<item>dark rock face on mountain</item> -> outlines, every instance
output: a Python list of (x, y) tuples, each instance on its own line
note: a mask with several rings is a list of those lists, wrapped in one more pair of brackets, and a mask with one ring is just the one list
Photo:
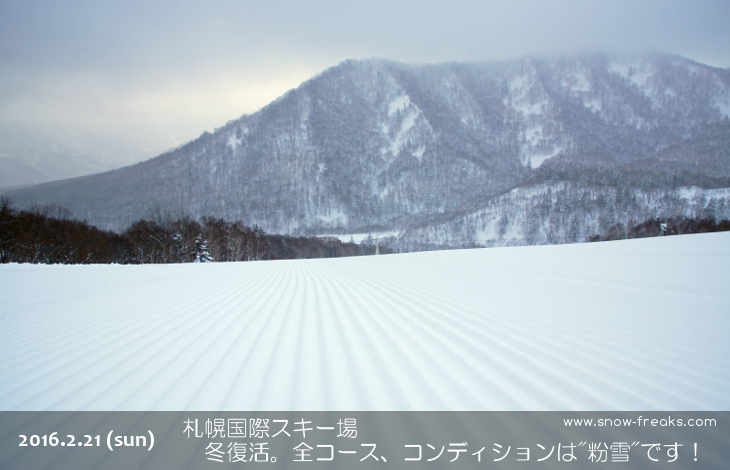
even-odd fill
[(498, 63), (451, 63), (431, 65), (407, 65), (383, 60), (345, 61), (302, 84), (253, 115), (246, 115), (175, 150), (135, 165), (98, 175), (50, 183), (10, 193), (15, 203), (61, 204), (80, 218), (105, 228), (121, 229), (146, 214), (151, 205), (184, 211), (193, 216), (213, 216), (260, 225), (268, 232), (299, 234), (304, 232), (399, 230), (445, 221), (480, 211), (514, 188), (538, 185), (557, 178), (576, 184), (595, 172), (630, 174), (668, 187), (680, 177), (696, 185), (720, 186), (730, 175), (730, 70), (713, 68), (674, 55), (656, 55), (629, 57), (594, 55), (566, 58), (524, 59)]

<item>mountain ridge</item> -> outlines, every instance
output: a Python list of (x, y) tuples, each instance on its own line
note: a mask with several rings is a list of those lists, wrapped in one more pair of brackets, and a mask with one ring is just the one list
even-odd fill
[(730, 177), (730, 70), (713, 68), (670, 53), (629, 57), (588, 54), (572, 57), (515, 59), (503, 62), (409, 65), (385, 59), (347, 60), (312, 77), (255, 113), (247, 114), (158, 157), (110, 172), (9, 192), (16, 201), (58, 204), (69, 208), (76, 216), (104, 228), (121, 229), (143, 216), (152, 203), (186, 211), (195, 217), (212, 216), (258, 224), (270, 232), (296, 234), (389, 229), (404, 230), (415, 221), (478, 210), (493, 199), (529, 182), (529, 176), (546, 163), (559, 168), (579, 164), (589, 168), (609, 168), (620, 172), (642, 171), (650, 175), (688, 173), (718, 177)]

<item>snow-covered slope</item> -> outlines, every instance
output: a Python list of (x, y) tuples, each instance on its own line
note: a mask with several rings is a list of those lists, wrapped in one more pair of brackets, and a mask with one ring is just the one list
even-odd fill
[(726, 220), (730, 218), (730, 188), (706, 189), (696, 187), (644, 190), (633, 188), (590, 185), (562, 181), (518, 188), (488, 202), (483, 209), (444, 221), (411, 228), (398, 235), (392, 245), (408, 251), (418, 247), (438, 248), (445, 246), (460, 247), (475, 246), (505, 246), (572, 243), (584, 241), (595, 234), (606, 234), (613, 225), (621, 224), (628, 229), (644, 221), (677, 217), (700, 219)]
[(727, 340), (730, 329), (730, 232), (586, 244), (434, 252), (359, 258), (207, 264), (122, 266), (66, 266), (0, 265), (0, 410), (730, 410), (730, 365)]

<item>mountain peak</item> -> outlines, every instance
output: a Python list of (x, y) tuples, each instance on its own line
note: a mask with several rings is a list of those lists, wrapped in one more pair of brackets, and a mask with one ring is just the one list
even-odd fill
[(659, 53), (633, 57), (595, 54), (566, 57), (539, 57), (481, 63), (406, 64), (379, 58), (346, 60), (299, 85), (253, 115), (245, 115), (177, 149), (138, 165), (78, 180), (56, 183), (12, 193), (14, 199), (64, 205), (79, 216), (103, 227), (122, 228), (143, 216), (152, 202), (190, 211), (193, 216), (213, 216), (260, 225), (270, 232), (303, 233), (327, 231), (366, 231), (375, 228), (397, 229), (478, 209), (494, 198), (523, 184), (542, 165), (580, 165), (584, 168), (611, 167), (617, 171), (690, 172), (718, 177), (730, 176), (727, 148), (730, 144), (730, 85), (726, 72), (673, 55)]

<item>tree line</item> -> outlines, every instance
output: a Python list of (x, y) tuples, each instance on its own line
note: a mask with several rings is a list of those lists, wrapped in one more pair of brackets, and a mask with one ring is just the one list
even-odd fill
[[(318, 258), (372, 255), (376, 253), (376, 243), (370, 236), (358, 244), (353, 242), (345, 243), (335, 237), (298, 237), (268, 234), (258, 226), (248, 226), (239, 221), (230, 222), (220, 218), (206, 217), (197, 221), (185, 215), (171, 213), (154, 206), (150, 209), (147, 218), (139, 220), (121, 233), (101, 230), (82, 221), (72, 219), (69, 211), (59, 207), (35, 205), (24, 211), (13, 207), (6, 196), (0, 199), (0, 263), (87, 264), (141, 264), (242, 261)], [(681, 234), (730, 231), (730, 220), (711, 217), (679, 217), (663, 218), (655, 217), (638, 224), (616, 223), (606, 230), (604, 235), (586, 236), (586, 241), (604, 241)], [(381, 242), (377, 250), (383, 254), (393, 253), (393, 249)], [(538, 204), (534, 210), (541, 210)]]
[[(198, 221), (184, 214), (174, 214), (154, 206), (149, 211), (148, 217), (134, 223), (122, 233), (101, 230), (82, 221), (72, 219), (69, 212), (60, 208), (35, 205), (26, 210), (17, 210), (6, 196), (0, 199), (0, 263), (87, 264), (145, 264), (226, 261), (243, 261), (335, 257), (369, 255), (375, 254), (375, 246), (367, 240), (360, 244), (344, 243), (335, 237), (295, 237), (268, 234), (258, 226), (248, 226), (239, 221), (230, 222), (220, 218), (206, 217)], [(381, 245), (378, 250), (384, 254), (392, 251)]]
[(628, 227), (621, 223), (611, 226), (605, 235), (594, 235), (588, 238), (588, 242), (618, 240), (673, 235), (730, 231), (730, 220), (721, 220), (717, 221), (712, 218), (706, 218), (672, 217), (667, 219), (655, 218), (633, 226)]

